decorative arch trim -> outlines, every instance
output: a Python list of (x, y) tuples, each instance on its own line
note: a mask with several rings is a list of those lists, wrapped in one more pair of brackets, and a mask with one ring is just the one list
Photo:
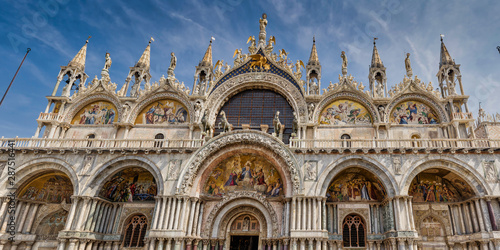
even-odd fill
[[(77, 175), (70, 164), (66, 162), (61, 159), (50, 157), (43, 157), (45, 158), (40, 158), (29, 161), (19, 166), (16, 175), (16, 188), (19, 188), (23, 185), (31, 178), (41, 173), (48, 171), (54, 170), (62, 172), (67, 175), (71, 182), (73, 186), (73, 196), (79, 193), (80, 189), (78, 176)], [(4, 177), (5, 179), (7, 175), (5, 173)], [(7, 168), (4, 170), (7, 171)], [(7, 183), (6, 181), (3, 183)], [(7, 190), (6, 188), (3, 190)]]
[[(301, 79), (297, 79), (294, 75), (289, 73), (286, 69), (281, 66), (276, 64), (272, 59), (265, 55), (262, 51), (262, 49), (258, 49), (260, 50), (256, 53), (266, 58), (269, 66), (269, 70), (267, 70), (268, 74), (272, 74), (274, 75), (281, 76), (286, 79), (286, 81), (290, 82), (300, 93), (303, 97), (302, 89), (299, 83)], [(212, 92), (214, 91), (227, 81), (228, 81), (235, 77), (246, 74), (253, 73), (253, 72), (250, 66), (251, 64), (252, 58), (249, 58), (240, 66), (232, 69), (227, 73), (222, 76), (216, 83)]]
[(376, 175), (380, 180), (383, 184), (388, 196), (391, 197), (397, 195), (399, 192), (399, 187), (397, 186), (397, 182), (394, 177), (387, 168), (380, 163), (370, 158), (362, 156), (348, 156), (340, 158), (336, 161), (331, 163), (319, 177), (316, 188), (315, 192), (317, 196), (325, 196), (328, 187), (334, 178), (341, 172), (346, 169), (350, 167), (358, 167), (366, 170)]
[(389, 117), (393, 112), (395, 107), (400, 103), (406, 101), (410, 101), (412, 100), (419, 101), (427, 105), (437, 113), (439, 117), (439, 119), (441, 123), (450, 121), (449, 120), (449, 118), (445, 111), (443, 106), (433, 98), (426, 96), (428, 95), (418, 94), (405, 94), (401, 95), (396, 98), (392, 99), (386, 109), (387, 113), (386, 114), (387, 123), (389, 121)]
[(155, 179), (158, 190), (157, 191), (157, 195), (163, 194), (164, 190), (164, 180), (158, 166), (148, 159), (138, 156), (121, 156), (123, 157), (118, 157), (100, 165), (94, 168), (89, 175), (94, 177), (88, 180), (88, 184), (82, 192), (84, 194), (91, 196), (98, 196), (100, 189), (104, 184), (106, 180), (119, 171), (129, 167), (139, 167), (143, 168), (151, 173)]
[(266, 220), (267, 232), (267, 237), (278, 237), (279, 233), (278, 217), (271, 204), (267, 201), (266, 197), (260, 194), (252, 192), (237, 192), (224, 196), (222, 200), (214, 206), (207, 218), (205, 226), (202, 235), (204, 238), (209, 237), (218, 237), (220, 223), (231, 211), (239, 206), (254, 207), (258, 209), (264, 216)]
[[(333, 102), (340, 99), (345, 99), (357, 102), (359, 103), (367, 109), (372, 119), (372, 123), (376, 123), (380, 121), (377, 109), (376, 109), (374, 104), (367, 99), (362, 96), (358, 93), (353, 92), (349, 91), (345, 91), (341, 92), (337, 92), (333, 94), (328, 95), (319, 102), (315, 109), (313, 117), (313, 121), (318, 124), (319, 120), (321, 111), (327, 106)], [(327, 126), (332, 126), (331, 124)]]
[(216, 89), (212, 91), (206, 103), (205, 108), (210, 107), (208, 115), (209, 115), (209, 120), (212, 125), (216, 121), (217, 113), (222, 107), (228, 98), (244, 90), (255, 88), (262, 88), (274, 91), (285, 97), (294, 110), (298, 115), (301, 122), (306, 122), (306, 109), (307, 105), (301, 91), (286, 79), (274, 74), (262, 72), (254, 72), (236, 76), (223, 83)]
[(287, 149), (283, 143), (276, 138), (262, 132), (249, 130), (247, 131), (234, 131), (222, 134), (210, 140), (201, 148), (196, 151), (181, 172), (180, 177), (176, 186), (176, 194), (186, 194), (189, 192), (193, 185), (194, 180), (200, 170), (206, 163), (206, 159), (210, 156), (228, 145), (237, 144), (258, 144), (278, 155), (286, 164), (291, 176), (292, 185), (294, 194), (300, 193), (302, 185), (300, 169), (292, 153)]
[(408, 195), (408, 193), (411, 183), (416, 176), (423, 171), (428, 169), (435, 168), (445, 169), (453, 172), (460, 175), (465, 182), (474, 190), (477, 195), (483, 196), (492, 194), (492, 190), (489, 186), (485, 184), (486, 180), (472, 167), (467, 164), (455, 159), (447, 157), (439, 156), (431, 156), (416, 162), (406, 171), (406, 173), (401, 180), (401, 195)]
[(172, 99), (179, 102), (186, 107), (188, 112), (189, 120), (191, 122), (195, 121), (194, 118), (194, 108), (191, 102), (186, 98), (176, 93), (168, 92), (163, 92), (155, 94), (149, 96), (145, 96), (142, 100), (140, 98), (136, 105), (130, 110), (132, 110), (129, 114), (127, 118), (124, 118), (124, 120), (134, 124), (140, 112), (153, 102), (166, 99)]
[(119, 122), (123, 111), (120, 102), (116, 97), (109, 94), (103, 93), (102, 94), (92, 95), (87, 96), (79, 100), (78, 99), (73, 102), (74, 104), (69, 106), (65, 115), (64, 116), (63, 121), (69, 123), (73, 120), (74, 116), (82, 109), (86, 106), (94, 102), (101, 101), (105, 101), (109, 102), (113, 104), (117, 110), (117, 114), (114, 115), (118, 116), (118, 120)]

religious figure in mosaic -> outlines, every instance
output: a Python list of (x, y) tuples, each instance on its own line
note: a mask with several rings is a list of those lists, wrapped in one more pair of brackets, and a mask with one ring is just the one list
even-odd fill
[(260, 156), (252, 154), (238, 154), (224, 160), (213, 169), (206, 182), (204, 189), (206, 195), (217, 196), (222, 196), (228, 192), (245, 191), (256, 191), (267, 196), (280, 196), (283, 192), (283, 182), (278, 172), (268, 160)]

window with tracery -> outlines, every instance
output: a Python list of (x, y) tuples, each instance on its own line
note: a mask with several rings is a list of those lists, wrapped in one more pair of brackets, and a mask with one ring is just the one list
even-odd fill
[(261, 130), (260, 124), (267, 125), (269, 126), (268, 133), (274, 133), (273, 120), (277, 111), (280, 111), (279, 118), (281, 123), (285, 125), (285, 129), (283, 132), (283, 141), (287, 143), (292, 132), (293, 114), (293, 109), (285, 97), (271, 90), (257, 89), (241, 91), (229, 99), (218, 112), (218, 114), (215, 125), (216, 130), (216, 134), (223, 130), (217, 127), (221, 119), (220, 114), (221, 110), (225, 112), (228, 122), (233, 125), (233, 130), (242, 129), (242, 124), (246, 124), (250, 125), (250, 129)]
[(348, 215), (344, 220), (342, 227), (343, 229), (343, 247), (365, 247), (365, 237), (366, 233), (365, 230), (365, 226), (361, 217), (357, 215)]
[(423, 220), (420, 226), (420, 235), (424, 237), (439, 237), (444, 236), (444, 233), (442, 225), (437, 219), (431, 216), (429, 216)]
[(129, 222), (125, 227), (125, 235), (123, 243), (123, 247), (142, 247), (145, 245), (144, 241), (145, 233), (146, 235), (147, 225), (148, 225), (146, 216), (142, 215), (137, 215), (132, 217), (129, 221)]

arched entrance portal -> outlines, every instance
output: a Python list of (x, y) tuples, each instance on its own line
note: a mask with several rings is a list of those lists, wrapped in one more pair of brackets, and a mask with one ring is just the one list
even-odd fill
[(251, 214), (243, 214), (234, 219), (229, 229), (230, 241), (230, 250), (258, 250), (259, 242), (260, 224), (258, 219)]

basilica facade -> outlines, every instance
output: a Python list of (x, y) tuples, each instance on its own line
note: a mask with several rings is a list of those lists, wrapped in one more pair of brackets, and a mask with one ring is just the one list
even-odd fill
[(260, 17), (258, 37), (250, 36), (248, 51), (236, 50), (231, 63), (212, 60), (212, 41), (196, 68), (192, 90), (175, 77), (177, 58), (173, 52), (166, 75), (154, 82), (149, 72), (152, 45), (150, 41), (138, 62), (132, 67), (124, 83), (118, 85), (110, 79), (111, 55), (107, 54), (100, 78), (88, 79), (85, 69), (87, 42), (67, 66), (62, 66), (47, 106), (37, 119), (38, 126), (33, 138), (0, 139), (1, 188), (0, 221), (0, 249), (55, 249), (59, 250), (122, 249), (215, 250), (250, 249), (254, 250), (357, 249), (500, 249), (500, 178), (499, 174), (500, 122), (480, 109), (477, 121), (467, 107), (468, 96), (464, 93), (459, 64), (455, 63), (441, 38), (440, 62), (436, 62), (438, 84), (426, 83), (413, 75), (409, 53), (405, 61), (406, 76), (389, 89), (385, 69), (374, 40), (367, 88), (348, 73), (348, 54), (341, 52), (338, 60), (342, 63), (338, 79), (321, 79), (322, 67), (314, 39), (308, 63), (291, 59), (286, 50), (276, 48), (276, 37), (266, 34), (267, 16)]

